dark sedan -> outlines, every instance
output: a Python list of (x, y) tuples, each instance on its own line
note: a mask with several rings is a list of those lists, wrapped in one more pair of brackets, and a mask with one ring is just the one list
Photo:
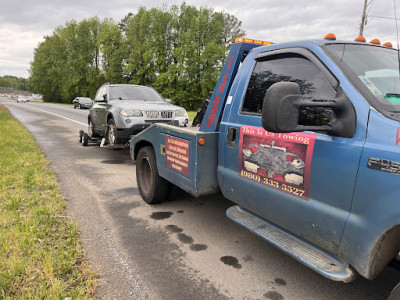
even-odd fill
[(93, 102), (90, 98), (84, 97), (76, 97), (73, 101), (73, 106), (74, 110), (76, 108), (84, 109), (85, 108), (90, 108)]

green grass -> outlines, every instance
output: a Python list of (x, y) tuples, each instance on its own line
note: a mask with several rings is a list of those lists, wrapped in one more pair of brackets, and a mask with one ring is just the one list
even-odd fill
[(61, 194), (55, 174), (49, 167), (49, 163), (37, 143), (27, 130), (9, 114), (8, 110), (0, 105), (0, 139), (1, 143), (0, 162), (0, 299), (63, 299), (67, 297), (74, 299), (94, 298), (94, 294), (96, 287), (97, 274), (89, 267), (84, 254), (77, 230), (77, 226), (67, 215), (65, 200)]
[(189, 118), (190, 121), (194, 121), (193, 120), (197, 113), (197, 111), (187, 111)]

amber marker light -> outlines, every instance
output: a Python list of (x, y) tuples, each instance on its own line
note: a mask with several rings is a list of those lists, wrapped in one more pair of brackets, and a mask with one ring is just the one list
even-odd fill
[(378, 39), (374, 39), (369, 42), (369, 43), (373, 44), (380, 45), (380, 40)]
[(235, 43), (242, 43), (242, 42), (254, 44), (261, 45), (271, 45), (272, 43), (272, 42), (257, 40), (241, 37), (235, 39)]
[(202, 137), (198, 139), (198, 143), (200, 146), (204, 146), (206, 142), (206, 139)]
[(366, 41), (365, 37), (361, 36), (357, 37), (354, 41), (358, 42), (362, 42), (365, 43)]
[(325, 39), (332, 40), (336, 40), (336, 36), (332, 33), (327, 34), (324, 38)]
[(387, 42), (383, 44), (383, 46), (391, 48), (393, 48), (392, 43), (391, 42)]

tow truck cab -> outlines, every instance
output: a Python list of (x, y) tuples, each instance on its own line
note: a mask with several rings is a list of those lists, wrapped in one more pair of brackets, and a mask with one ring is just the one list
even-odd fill
[[(141, 146), (153, 147), (158, 171), (161, 178), (188, 191), (195, 196), (215, 192), (219, 188), (225, 197), (238, 204), (227, 211), (227, 216), (328, 278), (345, 282), (353, 280), (357, 272), (367, 279), (373, 279), (400, 250), (400, 193), (398, 189), (400, 169), (400, 94), (398, 50), (374, 44), (329, 40), (295, 42), (256, 47), (247, 53), (243, 63), (241, 56), (229, 54), (199, 130), (177, 129), (163, 125), (154, 125), (131, 140), (131, 156), (136, 159)], [(186, 151), (182, 160), (175, 151), (177, 147)], [(205, 144), (198, 143), (203, 137)]]

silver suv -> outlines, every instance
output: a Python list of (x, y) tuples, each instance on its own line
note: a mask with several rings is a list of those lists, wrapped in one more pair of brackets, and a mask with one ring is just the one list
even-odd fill
[(88, 117), (88, 131), (89, 137), (107, 137), (109, 144), (120, 144), (129, 140), (130, 136), (138, 133), (149, 126), (154, 123), (167, 123), (179, 126), (187, 126), (188, 122), (188, 114), (184, 108), (171, 104), (169, 100), (163, 99), (161, 95), (151, 87), (137, 85), (123, 84), (107, 84), (101, 86), (97, 92)]

